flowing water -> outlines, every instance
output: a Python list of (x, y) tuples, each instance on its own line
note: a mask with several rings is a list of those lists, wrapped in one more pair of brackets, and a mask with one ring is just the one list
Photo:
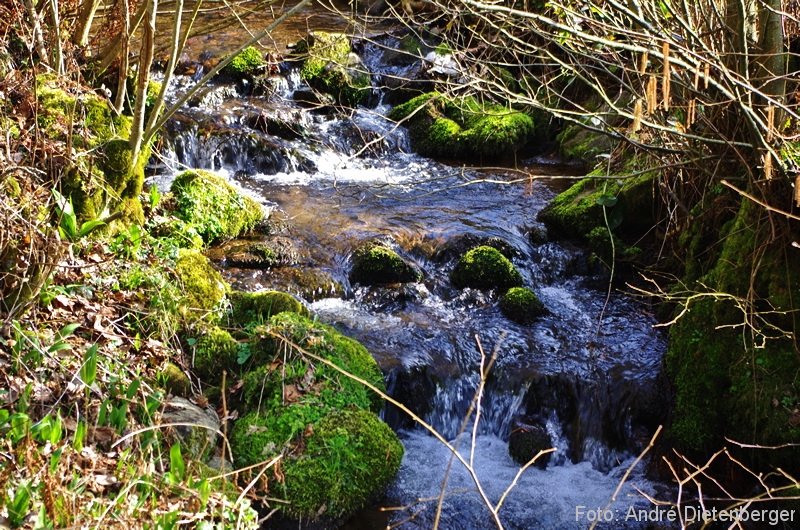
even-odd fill
[[(656, 383), (665, 344), (644, 307), (616, 292), (606, 301), (605, 284), (593, 276), (584, 250), (546, 239), (535, 215), (554, 195), (556, 186), (543, 177), (570, 175), (574, 170), (553, 164), (520, 163), (521, 172), (469, 169), (435, 162), (412, 154), (405, 133), (383, 118), (388, 107), (362, 108), (348, 115), (310, 112), (293, 104), (290, 94), (302, 85), (295, 72), (276, 79), (269, 97), (239, 97), (231, 87), (218, 87), (184, 111), (169, 125), (160, 173), (163, 185), (182, 165), (224, 172), (271, 208), (284, 236), (292, 240), (301, 259), (297, 268), (323, 274), (342, 285), (342, 290), (319, 290), (306, 298), (315, 315), (366, 344), (386, 373), (388, 390), (460, 449), (467, 459), (474, 458), (474, 473), (490, 501), (497, 503), (521, 467), (508, 456), (508, 439), (515, 417), (539, 418), (556, 449), (546, 469), (530, 468), (520, 477), (499, 514), (506, 528), (586, 528), (595, 509), (606, 507), (627, 468), (649, 440), (661, 412)], [(408, 529), (430, 528), (450, 458), (447, 448), (391, 406), (384, 417), (399, 433), (407, 450), (398, 477), (379, 506), (405, 507), (391, 512), (368, 510), (349, 523), (350, 528), (374, 528), (391, 522)], [(454, 289), (447, 280), (460, 252), (479, 241), (505, 241), (518, 269), (548, 309), (548, 314), (532, 325), (518, 325), (504, 318), (498, 310), (496, 293)], [(424, 273), (422, 282), (391, 288), (354, 286), (347, 280), (352, 251), (360, 242), (377, 239), (386, 242)], [(495, 528), (466, 468), (456, 461), (449, 473), (440, 529)], [(646, 480), (640, 464), (626, 481), (606, 516), (617, 516), (603, 528), (640, 528), (624, 517), (630, 506), (648, 506), (638, 490), (656, 496), (659, 486)], [(251, 290), (276, 287), (290, 289), (285, 270), (251, 270), (228, 267), (223, 257), (219, 262), (236, 287)], [(473, 423), (464, 421), (480, 382), (481, 351), (485, 363), (494, 362), (485, 384), (474, 440)], [(249, 126), (254, 115), (276, 116), (292, 124), (293, 133), (270, 135)]]

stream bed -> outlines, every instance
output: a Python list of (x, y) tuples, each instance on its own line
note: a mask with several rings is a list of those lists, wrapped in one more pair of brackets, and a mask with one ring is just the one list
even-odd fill
[[(247, 290), (279, 288), (302, 297), (316, 316), (365, 344), (386, 374), (389, 393), (456, 445), (468, 460), (474, 450), (474, 472), (490, 501), (496, 504), (521, 468), (509, 455), (508, 438), (521, 417), (541, 422), (555, 449), (545, 470), (531, 466), (518, 480), (499, 514), (505, 528), (584, 528), (598, 515), (608, 518), (601, 528), (652, 528), (626, 516), (629, 509), (650, 506), (642, 493), (658, 497), (664, 487), (646, 479), (641, 462), (626, 480), (609, 512), (596, 512), (608, 506), (623, 475), (644, 448), (664, 414), (657, 384), (665, 342), (644, 306), (616, 292), (607, 299), (605, 285), (581, 248), (550, 240), (535, 217), (576, 169), (534, 159), (518, 163), (518, 171), (467, 168), (439, 163), (412, 153), (406, 133), (383, 117), (389, 108), (376, 93), (376, 106), (348, 113), (311, 111), (296, 104), (291, 95), (304, 86), (294, 70), (273, 79), (274, 89), (262, 97), (243, 96), (231, 86), (217, 86), (179, 113), (167, 129), (157, 180), (164, 186), (183, 167), (214, 169), (234, 180), (271, 209), (279, 233), (268, 236), (290, 240), (298, 259), (292, 266), (260, 270), (233, 267), (223, 253), (213, 257), (233, 286)], [(400, 433), (406, 452), (399, 474), (384, 498), (349, 522), (345, 528), (431, 528), (444, 476), (448, 476), (440, 529), (496, 528), (465, 468), (456, 461), (448, 474), (449, 450), (397, 409), (388, 406), (383, 418)], [(533, 324), (521, 326), (506, 319), (497, 308), (497, 293), (451, 287), (448, 276), (461, 252), (485, 241), (505, 245), (528, 286), (534, 290), (549, 312)], [(398, 287), (362, 287), (348, 281), (352, 253), (359, 243), (382, 240), (422, 271), (423, 281)], [(483, 392), (478, 425), (464, 421), (480, 382), (481, 350), (486, 364), (494, 358)], [(254, 126), (254, 116), (278, 117), (291, 128), (276, 135)], [(295, 279), (299, 273), (330, 279), (312, 292), (297, 289)], [(176, 79), (179, 90), (193, 81)]]

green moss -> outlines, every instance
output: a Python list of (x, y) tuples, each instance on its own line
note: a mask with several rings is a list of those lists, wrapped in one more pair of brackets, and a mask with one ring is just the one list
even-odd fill
[(598, 226), (585, 235), (586, 240), (595, 257), (610, 267), (613, 257), (618, 261), (628, 261), (636, 259), (641, 253), (641, 248), (634, 246), (630, 246), (624, 243), (612, 230), (611, 234), (606, 226)]
[(204, 241), (193, 225), (171, 215), (169, 216), (157, 216), (151, 219), (148, 225), (148, 229), (153, 236), (163, 240), (167, 240), (178, 248), (182, 248), (200, 250), (204, 245)]
[(362, 246), (355, 251), (353, 257), (353, 264), (350, 274), (350, 282), (366, 285), (376, 285), (419, 281), (420, 273), (405, 261), (393, 250), (379, 244), (372, 243)]
[(183, 397), (189, 397), (191, 394), (191, 383), (188, 377), (180, 367), (170, 362), (161, 371), (158, 378), (165, 390), (176, 396)]
[(202, 334), (196, 339), (193, 356), (194, 362), (193, 368), (196, 374), (205, 382), (216, 385), (221, 379), (223, 370), (225, 370), (230, 374), (236, 374), (239, 368), (238, 359), (240, 348), (239, 342), (233, 338), (229, 332), (216, 326), (211, 326), (202, 330)]
[(307, 51), (308, 55), (301, 70), (301, 77), (312, 87), (333, 95), (339, 103), (354, 106), (362, 102), (369, 93), (371, 84), (369, 75), (365, 72), (362, 63), (351, 64), (351, 52), (350, 39), (346, 34), (322, 32), (318, 31), (312, 33), (303, 47)]
[(219, 272), (214, 269), (206, 257), (198, 251), (192, 250), (181, 250), (175, 265), (175, 272), (184, 289), (185, 310), (188, 316), (201, 317), (220, 307), (229, 289)]
[(402, 446), (394, 433), (372, 413), (362, 410), (336, 410), (292, 404), (275, 414), (248, 414), (237, 421), (231, 434), (231, 445), (237, 466), (256, 464), (280, 452), (288, 444), (296, 448), (282, 462), (283, 481), (277, 484), (281, 495), (289, 504), (278, 504), (288, 516), (299, 519), (316, 520), (320, 518), (337, 519), (353, 513), (386, 487), (397, 471), (403, 454)]
[[(443, 97), (437, 92), (429, 92), (415, 97), (410, 100), (391, 109), (387, 116), (390, 119), (394, 121), (400, 121), (405, 119), (418, 109), (424, 105), (428, 105), (431, 101), (436, 102), (437, 99)], [(421, 113), (424, 111), (418, 111)]]
[(534, 130), (533, 120), (526, 114), (510, 110), (498, 105), (481, 103), (472, 97), (449, 100), (435, 91), (419, 96), (393, 109), (388, 115), (391, 120), (399, 121), (408, 118), (410, 136), (416, 150), (426, 156), (451, 158), (494, 159), (510, 155), (526, 144)]
[(506, 317), (515, 322), (522, 324), (530, 323), (546, 312), (544, 306), (532, 290), (521, 287), (513, 287), (506, 292), (500, 299), (500, 309)]
[(451, 158), (459, 158), (466, 147), (461, 137), (462, 129), (460, 125), (451, 119), (444, 117), (440, 117), (435, 119), (425, 132), (423, 137), (416, 142), (416, 147), (419, 152), (427, 156)]
[(276, 291), (267, 291), (255, 293), (236, 291), (231, 294), (231, 312), (228, 320), (233, 324), (240, 326), (253, 322), (264, 322), (274, 315), (284, 312), (291, 312), (307, 316), (308, 312), (299, 300), (287, 293)]
[(555, 138), (559, 145), (559, 150), (562, 157), (567, 160), (580, 160), (591, 166), (595, 163), (598, 155), (611, 153), (616, 141), (608, 135), (589, 129), (577, 124), (566, 126)]
[(177, 208), (175, 213), (179, 218), (193, 226), (207, 244), (234, 238), (253, 229), (265, 216), (263, 208), (253, 199), (244, 195), (221, 176), (203, 170), (191, 170), (179, 174), (175, 179), (171, 188), (176, 200)]
[[(706, 451), (716, 449), (724, 442), (723, 436), (751, 444), (776, 445), (796, 443), (800, 440), (800, 428), (793, 419), (800, 394), (800, 387), (796, 375), (800, 370), (800, 362), (791, 339), (777, 337), (772, 326), (794, 331), (794, 322), (785, 316), (797, 298), (800, 281), (797, 259), (781, 251), (781, 241), (771, 241), (773, 225), (764, 219), (766, 212), (750, 201), (743, 199), (735, 218), (724, 227), (719, 235), (724, 241), (711, 270), (700, 279), (704, 291), (711, 290), (753, 301), (744, 314), (742, 303), (730, 298), (709, 295), (691, 304), (689, 310), (670, 330), (670, 344), (665, 360), (667, 373), (675, 386), (675, 404), (672, 421), (668, 433), (679, 448)], [(780, 451), (761, 452), (758, 457), (775, 465), (788, 465), (796, 460), (798, 451), (788, 448)], [(762, 336), (741, 332), (746, 318), (767, 334)], [(764, 321), (752, 318), (754, 309)]]
[[(280, 360), (282, 366), (292, 366), (292, 373), (305, 378), (308, 371), (304, 366), (310, 366), (314, 363), (294, 350), (286, 351), (286, 342), (276, 339), (276, 335), (284, 338), (295, 345), (330, 361), (344, 370), (365, 380), (380, 390), (385, 391), (382, 373), (374, 359), (365, 347), (355, 340), (341, 334), (332, 327), (312, 320), (296, 313), (285, 312), (274, 315), (263, 329), (256, 329), (255, 335), (259, 338), (253, 349), (252, 362), (258, 364), (269, 364), (276, 360)], [(313, 379), (326, 382), (315, 391), (303, 394), (302, 400), (314, 402), (333, 402), (341, 404), (354, 404), (377, 411), (382, 407), (382, 398), (364, 386), (341, 374), (337, 370), (321, 364), (315, 364)]]
[(286, 509), (287, 513), (296, 518), (317, 518), (321, 516), (337, 519), (353, 513), (386, 488), (399, 469), (403, 453), (403, 448), (396, 436), (388, 426), (371, 413), (358, 410), (335, 411), (320, 421), (306, 440), (305, 451), (286, 467), (284, 484), (286, 497), (290, 502)]
[(487, 246), (480, 246), (470, 250), (462, 256), (451, 274), (451, 280), (454, 286), (458, 288), (471, 287), (483, 289), (490, 288), (498, 288), (505, 289), (522, 285), (522, 277), (512, 263), (495, 248)]
[(261, 52), (253, 46), (249, 46), (240, 52), (233, 58), (229, 64), (224, 67), (223, 72), (226, 74), (236, 78), (242, 78), (255, 75), (267, 64)]
[[(555, 197), (552, 202), (539, 213), (539, 219), (547, 225), (551, 232), (562, 237), (584, 239), (598, 227), (606, 228), (606, 220), (612, 229), (619, 228), (620, 232), (637, 236), (651, 228), (655, 221), (652, 204), (652, 191), (656, 175), (653, 171), (629, 177), (622, 175), (620, 179), (608, 178), (596, 178), (605, 175), (605, 169), (600, 168), (593, 171), (586, 177)], [(603, 208), (606, 204), (606, 216), (604, 217)]]
[(123, 212), (122, 221), (126, 224), (142, 222), (141, 205), (136, 204), (144, 182), (144, 169), (151, 153), (149, 145), (144, 146), (138, 160), (133, 162), (128, 144), (132, 123), (131, 118), (116, 113), (108, 102), (90, 91), (75, 95), (60, 86), (54, 77), (40, 74), (37, 78), (37, 92), (39, 108), (37, 116), (38, 123), (45, 135), (55, 140), (66, 141), (68, 133), (72, 132), (71, 140), (74, 146), (82, 148), (88, 153), (75, 158), (61, 182), (61, 192), (71, 199), (79, 222), (95, 219), (105, 213)]

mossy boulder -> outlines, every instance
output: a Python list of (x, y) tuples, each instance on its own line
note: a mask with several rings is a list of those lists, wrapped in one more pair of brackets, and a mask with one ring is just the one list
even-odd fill
[(609, 135), (584, 127), (578, 124), (567, 125), (557, 136), (556, 140), (559, 146), (559, 152), (563, 159), (573, 161), (579, 161), (591, 166), (597, 161), (597, 157), (602, 154), (610, 154), (616, 144), (617, 141)]
[(490, 289), (494, 288), (505, 289), (521, 286), (523, 282), (522, 277), (511, 261), (495, 248), (487, 246), (479, 246), (468, 251), (460, 258), (451, 274), (451, 281), (455, 287), (460, 288), (471, 287), (481, 289)]
[(630, 167), (625, 167), (620, 173), (619, 178), (607, 178), (605, 168), (597, 169), (558, 195), (538, 214), (538, 219), (546, 225), (550, 234), (565, 238), (586, 239), (591, 232), (598, 227), (608, 227), (621, 233), (637, 237), (651, 228), (655, 222), (655, 215), (653, 211), (653, 187), (656, 181), (656, 175), (653, 171), (631, 176)]
[(150, 145), (144, 145), (138, 158), (134, 161), (128, 142), (131, 133), (132, 121), (130, 117), (117, 114), (108, 101), (82, 87), (69, 91), (54, 76), (44, 74), (37, 76), (37, 121), (42, 133), (53, 140), (68, 141), (87, 153), (74, 158), (66, 168), (60, 183), (62, 194), (71, 200), (79, 223), (117, 212), (121, 213), (121, 221), (125, 224), (143, 224), (144, 220), (141, 204), (138, 198), (143, 186), (145, 166), (150, 156)]
[(203, 254), (196, 250), (183, 249), (179, 252), (175, 267), (176, 274), (184, 289), (184, 309), (188, 315), (201, 316), (219, 308), (230, 288), (217, 270), (215, 270), (209, 261)]
[(301, 302), (288, 293), (278, 291), (246, 292), (236, 291), (231, 294), (231, 312), (228, 320), (234, 325), (243, 326), (248, 323), (257, 322), (264, 322), (274, 315), (284, 312), (290, 312), (308, 316), (308, 311)]
[(159, 374), (158, 379), (161, 383), (166, 391), (178, 397), (189, 397), (191, 394), (191, 383), (189, 378), (180, 367), (171, 362), (166, 364)]
[(223, 68), (222, 73), (234, 79), (242, 79), (248, 77), (252, 77), (258, 74), (267, 64), (262, 53), (255, 46), (249, 46), (240, 52)]
[[(698, 288), (712, 293), (705, 297), (697, 297), (671, 328), (669, 346), (665, 359), (666, 371), (675, 388), (673, 419), (667, 431), (671, 443), (686, 451), (713, 451), (724, 443), (724, 437), (751, 444), (774, 446), (797, 444), (800, 439), (800, 395), (795, 377), (800, 370), (800, 360), (796, 352), (796, 323), (789, 315), (800, 294), (800, 258), (795, 254), (784, 252), (781, 240), (771, 240), (773, 233), (765, 210), (751, 201), (737, 198), (741, 203), (735, 217), (721, 228), (718, 237), (724, 244), (715, 252), (716, 260), (712, 269), (699, 279)], [(798, 448), (788, 446), (780, 450), (758, 452), (756, 458), (777, 466), (793, 465), (798, 459)], [(742, 327), (753, 325), (748, 334), (742, 334)], [(747, 339), (755, 332), (755, 339)]]
[[(256, 464), (279, 452), (288, 439), (295, 449), (281, 462), (283, 478), (269, 494), (286, 499), (287, 504), (277, 504), (287, 516), (296, 519), (337, 521), (352, 514), (384, 490), (398, 471), (403, 453), (403, 448), (393, 431), (372, 413), (361, 409), (331, 410), (318, 419), (308, 423), (309, 416), (315, 415), (309, 408), (290, 406), (277, 417), (252, 413), (238, 420), (231, 435), (231, 443), (236, 462), (240, 466)], [(287, 431), (282, 426), (295, 422), (301, 427), (287, 438)]]
[(193, 226), (207, 244), (235, 238), (255, 228), (265, 217), (265, 211), (259, 203), (242, 193), (223, 177), (207, 171), (199, 170), (190, 170), (177, 175), (171, 187), (176, 203), (175, 215), (179, 218)]
[(306, 57), (300, 73), (302, 79), (312, 87), (331, 95), (341, 104), (355, 106), (364, 101), (369, 94), (371, 85), (370, 76), (363, 64), (352, 51), (349, 37), (345, 34), (316, 31), (311, 33), (307, 39), (299, 44), (297, 49), (305, 53)]
[(203, 248), (205, 244), (202, 238), (193, 225), (182, 220), (172, 215), (156, 215), (149, 220), (147, 228), (151, 235), (162, 240), (165, 240), (179, 248), (191, 249), (198, 250)]
[(527, 288), (521, 287), (513, 287), (506, 292), (501, 298), (499, 304), (501, 311), (508, 319), (521, 324), (527, 324), (533, 322), (539, 317), (543, 315), (546, 311), (544, 306), (533, 291)]
[(402, 283), (418, 281), (421, 276), (420, 272), (401, 258), (394, 250), (377, 243), (369, 243), (358, 248), (353, 255), (353, 263), (349, 277), (351, 282), (366, 285), (382, 285), (396, 283)]
[[(255, 330), (256, 341), (253, 345), (250, 364), (259, 367), (246, 376), (243, 397), (244, 402), (252, 406), (255, 398), (263, 402), (263, 395), (272, 401), (270, 407), (277, 407), (286, 401), (320, 405), (344, 407), (353, 405), (378, 412), (382, 405), (382, 400), (378, 394), (327, 365), (312, 360), (289, 345), (292, 344), (329, 361), (345, 371), (366, 381), (381, 391), (385, 391), (382, 372), (368, 350), (356, 340), (343, 335), (332, 327), (312, 320), (297, 313), (283, 312), (272, 317), (266, 325)], [(292, 390), (292, 396), (283, 395), (288, 389)]]
[(239, 366), (238, 362), (240, 351), (247, 346), (238, 342), (228, 331), (217, 326), (208, 326), (200, 330), (199, 336), (194, 338), (193, 367), (194, 372), (205, 382), (214, 386), (221, 380), (223, 371), (233, 374), (238, 373)]
[(529, 115), (496, 104), (482, 103), (472, 97), (450, 99), (436, 92), (430, 92), (416, 97), (392, 109), (388, 115), (389, 119), (403, 121), (408, 127), (413, 145), (420, 154), (433, 157), (479, 159), (493, 160), (511, 156), (528, 142), (534, 130), (534, 123)]
[(291, 239), (280, 237), (276, 237), (269, 240), (241, 242), (235, 243), (219, 250), (224, 254), (224, 260), (227, 265), (234, 267), (253, 269), (269, 269), (277, 267), (292, 266), (297, 264), (300, 257), (300, 254)]

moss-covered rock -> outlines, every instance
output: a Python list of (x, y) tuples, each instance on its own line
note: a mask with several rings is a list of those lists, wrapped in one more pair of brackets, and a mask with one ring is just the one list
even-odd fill
[(193, 370), (205, 383), (216, 385), (221, 380), (222, 372), (226, 371), (230, 374), (237, 374), (239, 366), (238, 361), (242, 346), (228, 331), (216, 326), (210, 326), (201, 330), (199, 337), (195, 338), (193, 358)]
[(398, 471), (403, 453), (403, 448), (393, 431), (373, 414), (359, 410), (347, 410), (331, 413), (320, 421), (306, 440), (305, 451), (290, 466), (286, 466), (284, 483), (287, 498), (291, 502), (286, 512), (297, 518), (315, 517), (340, 518), (351, 514), (385, 489)]
[(451, 274), (451, 281), (455, 287), (460, 288), (470, 287), (482, 289), (489, 289), (494, 288), (507, 289), (513, 287), (521, 286), (523, 282), (522, 277), (510, 260), (495, 248), (487, 246), (480, 246), (470, 250), (461, 257)]
[(564, 160), (580, 161), (590, 166), (596, 162), (598, 155), (611, 153), (617, 141), (610, 136), (587, 128), (577, 124), (573, 124), (566, 127), (557, 135), (556, 140), (559, 146), (559, 151)]
[(238, 242), (220, 249), (220, 253), (224, 253), (224, 259), (226, 264), (233, 267), (256, 269), (268, 269), (296, 265), (300, 257), (300, 254), (292, 241), (287, 238), (278, 237), (261, 241)]
[(392, 249), (377, 243), (369, 243), (358, 248), (353, 255), (353, 263), (349, 277), (351, 282), (366, 285), (380, 285), (418, 281), (422, 275), (415, 268), (407, 263)]
[(203, 248), (205, 244), (202, 238), (193, 225), (182, 220), (172, 215), (164, 216), (159, 215), (150, 219), (147, 227), (151, 235), (160, 239), (167, 240), (179, 248), (191, 249), (198, 250)]
[(67, 141), (67, 136), (71, 133), (69, 140), (75, 146), (84, 150), (86, 154), (74, 158), (66, 169), (60, 184), (63, 195), (71, 200), (79, 223), (121, 211), (123, 224), (142, 224), (144, 219), (139, 198), (144, 180), (144, 168), (150, 156), (150, 145), (144, 146), (137, 160), (133, 160), (128, 142), (131, 132), (132, 121), (130, 117), (117, 114), (108, 102), (92, 92), (78, 90), (79, 96), (67, 91), (53, 76), (41, 75), (37, 77), (38, 125), (45, 135), (54, 140)]
[(522, 324), (527, 324), (534, 321), (546, 312), (544, 306), (533, 291), (527, 288), (521, 287), (513, 287), (506, 292), (501, 298), (499, 304), (501, 311), (506, 317), (515, 322)]
[(529, 115), (494, 104), (482, 104), (472, 97), (449, 99), (439, 93), (431, 92), (416, 97), (394, 108), (387, 116), (394, 121), (406, 120), (405, 124), (409, 127), (410, 136), (416, 150), (426, 156), (449, 158), (496, 159), (510, 156), (527, 143), (534, 129), (533, 121)]
[[(280, 495), (289, 503), (278, 505), (290, 517), (307, 520), (338, 520), (351, 514), (363, 506), (387, 486), (398, 470), (403, 453), (403, 448), (393, 431), (373, 414), (363, 410), (330, 410), (318, 419), (316, 410), (308, 407), (289, 406), (277, 419), (269, 415), (250, 414), (237, 421), (231, 436), (232, 449), (238, 465), (252, 465), (278, 452), (289, 439), (296, 448), (282, 463), (283, 480), (277, 485)], [(288, 430), (283, 427), (294, 423), (300, 428)]]
[(264, 322), (274, 315), (284, 312), (290, 312), (308, 316), (308, 311), (299, 300), (287, 293), (277, 291), (247, 292), (236, 291), (231, 294), (231, 312), (228, 320), (234, 325), (243, 326), (248, 323), (257, 322)]
[(351, 53), (350, 39), (346, 34), (317, 31), (310, 34), (308, 38), (298, 48), (305, 51), (307, 55), (301, 70), (301, 77), (312, 87), (332, 95), (339, 103), (354, 106), (364, 101), (369, 94), (371, 85), (370, 77), (364, 66), (355, 54)]
[[(770, 241), (772, 230), (764, 218), (766, 212), (753, 202), (743, 199), (735, 218), (722, 227), (720, 237), (724, 241), (713, 268), (699, 280), (703, 288), (727, 295), (712, 294), (697, 299), (670, 329), (670, 344), (665, 360), (667, 373), (675, 386), (674, 418), (667, 432), (674, 443), (687, 450), (704, 451), (716, 449), (723, 441), (723, 436), (747, 443), (773, 446), (796, 443), (800, 440), (800, 397), (795, 376), (800, 370), (800, 362), (792, 339), (787, 336), (780, 338), (777, 329), (793, 334), (795, 325), (792, 319), (784, 318), (800, 295), (800, 258), (780, 251), (780, 242)], [(797, 450), (788, 449), (762, 452), (760, 458), (782, 466), (797, 460)], [(740, 330), (746, 321), (762, 334), (750, 341)], [(760, 312), (755, 320), (751, 311)], [(749, 298), (753, 306), (743, 305)]]
[(609, 226), (613, 230), (617, 229), (621, 232), (638, 236), (652, 227), (655, 221), (653, 210), (653, 188), (656, 176), (654, 172), (648, 172), (628, 177), (623, 174), (619, 179), (605, 177), (605, 169), (599, 168), (560, 194), (538, 214), (538, 219), (545, 223), (551, 234), (561, 237), (580, 239), (586, 239), (589, 233), (596, 228)]
[(167, 363), (159, 374), (158, 378), (167, 392), (179, 397), (189, 397), (191, 394), (191, 383), (188, 377), (179, 366), (173, 363)]
[(228, 286), (218, 271), (214, 269), (206, 257), (198, 251), (185, 249), (180, 251), (175, 267), (176, 274), (184, 289), (185, 303), (185, 310), (187, 314), (201, 316), (219, 308), (229, 290)]
[[(297, 313), (283, 312), (272, 317), (266, 326), (255, 330), (257, 341), (253, 346), (251, 364), (261, 367), (254, 373), (245, 378), (244, 402), (249, 403), (253, 397), (267, 395), (277, 406), (287, 398), (274, 388), (285, 389), (294, 384), (294, 401), (306, 403), (345, 406), (353, 405), (378, 411), (382, 405), (381, 397), (363, 385), (342, 374), (337, 370), (321, 363), (316, 363), (292, 348), (287, 349), (288, 342), (330, 361), (345, 371), (366, 381), (380, 390), (385, 391), (382, 372), (368, 350), (357, 341), (341, 334), (332, 327), (312, 320)], [(283, 337), (285, 341), (275, 337)]]
[(199, 170), (189, 170), (178, 175), (170, 188), (175, 196), (177, 217), (192, 225), (207, 244), (234, 238), (251, 230), (266, 217), (264, 209), (253, 199), (243, 194), (222, 177), (211, 172)]
[(253, 46), (249, 46), (240, 52), (232, 59), (230, 63), (223, 68), (223, 74), (235, 79), (242, 79), (246, 77), (251, 77), (255, 75), (267, 65), (263, 55), (258, 49)]

